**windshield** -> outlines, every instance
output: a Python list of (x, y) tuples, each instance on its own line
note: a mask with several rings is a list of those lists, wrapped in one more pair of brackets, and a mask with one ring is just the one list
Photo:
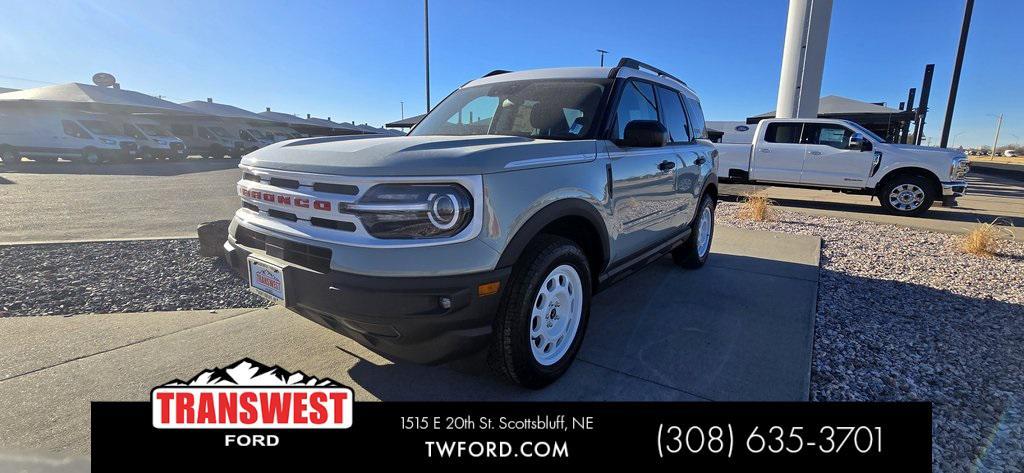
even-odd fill
[(229, 138), (230, 136), (224, 128), (220, 127), (209, 127), (210, 130), (214, 132), (217, 136), (224, 138)]
[(173, 136), (170, 132), (156, 125), (142, 124), (137, 125), (145, 134), (149, 136), (162, 137), (168, 137)]
[(116, 127), (109, 122), (97, 120), (80, 120), (79, 122), (91, 132), (100, 135), (121, 135), (122, 133), (118, 131)]
[(266, 138), (264, 134), (258, 130), (256, 129), (248, 129), (248, 130), (250, 134), (258, 139), (264, 139)]
[(605, 91), (610, 84), (609, 80), (544, 79), (503, 82), (458, 89), (425, 117), (411, 132), (411, 136), (442, 135), (456, 136), (475, 135), (500, 135), (565, 140), (589, 138), (593, 129), (598, 108)]
[(848, 121), (846, 122), (857, 131), (861, 133), (873, 141), (883, 143), (887, 143), (887, 141), (871, 131), (854, 122)]

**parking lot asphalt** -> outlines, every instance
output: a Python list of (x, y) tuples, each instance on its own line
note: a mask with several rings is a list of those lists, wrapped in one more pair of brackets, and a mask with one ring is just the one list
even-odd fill
[(869, 196), (851, 195), (822, 190), (746, 185), (722, 185), (722, 199), (737, 200), (750, 193), (763, 192), (779, 206), (802, 213), (827, 216), (902, 226), (946, 233), (966, 233), (979, 223), (1000, 222), (1017, 241), (1024, 241), (1024, 180), (1016, 174), (984, 165), (976, 165), (968, 175), (969, 186), (967, 195), (958, 198), (958, 207), (944, 207), (936, 204), (924, 216), (915, 218), (889, 215), (882, 210), (877, 200)]
[[(230, 218), (239, 205), (235, 185), (240, 176), (236, 160), (209, 160), (192, 158), (184, 162), (142, 162), (96, 166), (64, 162), (51, 164), (26, 162), (11, 168), (0, 165), (0, 243), (195, 236), (195, 226), (201, 222)], [(956, 209), (936, 206), (921, 219), (886, 215), (875, 200), (867, 196), (855, 196), (816, 190), (755, 186), (723, 186), (723, 198), (736, 200), (746, 193), (763, 190), (780, 206), (804, 213), (899, 225), (949, 233), (964, 233), (979, 223), (1001, 219), (1018, 241), (1024, 241), (1024, 181), (1018, 175), (978, 163), (969, 175), (970, 188)]]
[(6, 408), (0, 411), (0, 444), (10, 448), (89, 453), (89, 400), (147, 400), (151, 388), (178, 378), (186, 379), (207, 368), (223, 366), (244, 357), (321, 377), (330, 377), (352, 387), (360, 400), (807, 400), (821, 241), (816, 237), (786, 235), (718, 226), (708, 266), (698, 271), (682, 271), (665, 258), (596, 296), (590, 324), (580, 355), (565, 377), (542, 391), (529, 391), (510, 385), (486, 370), (479, 359), (432, 367), (394, 363), (341, 336), (280, 308), (206, 311), (11, 318), (0, 319), (0, 396)]

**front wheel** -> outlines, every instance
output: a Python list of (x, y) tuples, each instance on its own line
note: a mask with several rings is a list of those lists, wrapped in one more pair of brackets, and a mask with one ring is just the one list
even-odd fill
[(556, 380), (568, 370), (581, 345), (588, 319), (591, 293), (591, 273), (586, 255), (580, 247), (569, 239), (551, 235), (540, 235), (526, 250), (513, 270), (495, 320), (495, 333), (489, 358), (493, 367), (512, 381), (528, 388), (537, 389), (545, 386)]
[(932, 183), (924, 177), (916, 175), (905, 175), (891, 178), (882, 186), (878, 195), (881, 206), (887, 213), (912, 217), (919, 216), (930, 208), (936, 198)]
[(709, 195), (705, 195), (702, 199), (697, 216), (691, 226), (691, 233), (684, 243), (672, 251), (672, 258), (677, 265), (687, 268), (694, 269), (702, 267), (708, 259), (713, 238), (714, 228), (715, 200)]
[(101, 163), (102, 159), (96, 151), (90, 150), (85, 150), (82, 155), (82, 160), (86, 163), (93, 165)]

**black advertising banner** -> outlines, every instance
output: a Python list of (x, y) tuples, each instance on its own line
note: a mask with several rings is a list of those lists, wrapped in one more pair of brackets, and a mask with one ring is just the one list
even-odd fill
[[(265, 389), (247, 396), (228, 399), (230, 390), (208, 390), (210, 403), (203, 402), (204, 393), (180, 391), (154, 390), (152, 402), (93, 402), (92, 407), (92, 458), (94, 471), (118, 470), (134, 466), (148, 470), (179, 467), (184, 456), (208, 466), (261, 467), (278, 464), (335, 467), (379, 461), (387, 465), (607, 464), (626, 460), (633, 465), (738, 468), (797, 466), (834, 467), (899, 467), (907, 471), (928, 471), (931, 467), (931, 405), (927, 403), (469, 403), (354, 402), (337, 392), (338, 402), (332, 407), (330, 393), (313, 402), (314, 394), (301, 398), (302, 415), (297, 391)], [(125, 465), (129, 458), (144, 458), (147, 465)], [(274, 424), (274, 416), (290, 416), (287, 424)]]

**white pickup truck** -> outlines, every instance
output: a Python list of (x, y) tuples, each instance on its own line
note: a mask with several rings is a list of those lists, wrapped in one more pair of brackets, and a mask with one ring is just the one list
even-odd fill
[(823, 189), (852, 194), (878, 196), (881, 205), (887, 212), (898, 215), (916, 216), (922, 214), (938, 199), (946, 206), (956, 206), (955, 198), (966, 193), (965, 175), (969, 168), (964, 151), (890, 143), (854, 122), (834, 119), (766, 119), (758, 123), (752, 144), (715, 144), (719, 154), (719, 178), (721, 182), (756, 184)]

